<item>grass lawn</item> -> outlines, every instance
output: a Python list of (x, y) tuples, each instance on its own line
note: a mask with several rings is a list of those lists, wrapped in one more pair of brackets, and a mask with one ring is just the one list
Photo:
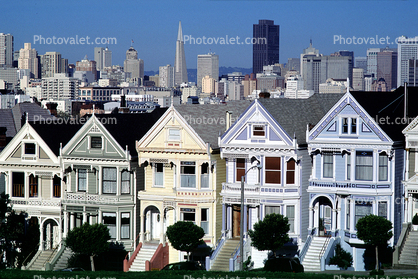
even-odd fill
[[(167, 278), (172, 279), (252, 279), (277, 279), (281, 278), (286, 279), (294, 278), (307, 279), (334, 279), (335, 274), (324, 274), (302, 273), (297, 274), (293, 273), (268, 272), (262, 271), (240, 272), (217, 272), (213, 271), (209, 272), (203, 271), (162, 271), (140, 272), (130, 272), (100, 271), (93, 272), (89, 271), (79, 272), (38, 271), (27, 271), (9, 269), (5, 270), (0, 270), (0, 279), (72, 279), (142, 279), (163, 279)], [(353, 275), (344, 274), (338, 279), (343, 279), (348, 278), (352, 279)], [(356, 278), (370, 278), (370, 276), (358, 276), (357, 274)], [(398, 278), (397, 276), (388, 277), (392, 279)], [(386, 276), (378, 276), (383, 277), (386, 279)]]

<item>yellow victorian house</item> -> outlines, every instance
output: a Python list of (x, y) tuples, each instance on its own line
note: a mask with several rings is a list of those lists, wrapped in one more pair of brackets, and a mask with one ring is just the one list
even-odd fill
[(198, 248), (192, 255), (190, 259), (201, 262), (204, 266), (205, 260), (221, 235), (222, 201), (219, 194), (226, 176), (226, 162), (220, 158), (218, 139), (219, 134), (224, 132), (235, 118), (250, 104), (245, 101), (231, 102), (226, 105), (189, 105), (171, 106), (153, 127), (136, 144), (139, 165), (144, 168), (144, 188), (137, 193), (140, 204), (140, 235), (140, 243), (135, 252), (131, 257), (130, 271), (159, 269), (165, 264), (185, 260), (186, 253), (176, 250), (169, 245), (165, 232), (167, 227), (180, 220), (193, 222), (204, 229), (205, 235), (203, 239), (206, 245)]

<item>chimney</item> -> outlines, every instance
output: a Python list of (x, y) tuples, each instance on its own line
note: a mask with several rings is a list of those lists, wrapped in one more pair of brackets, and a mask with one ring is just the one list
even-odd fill
[(227, 130), (231, 127), (232, 123), (232, 117), (233, 111), (226, 111), (226, 130)]
[(47, 103), (46, 106), (49, 111), (50, 111), (51, 115), (56, 116), (57, 116), (57, 108), (58, 104), (56, 103)]
[(5, 127), (0, 127), (0, 148), (3, 147), (5, 147), (7, 144), (6, 134), (7, 128)]

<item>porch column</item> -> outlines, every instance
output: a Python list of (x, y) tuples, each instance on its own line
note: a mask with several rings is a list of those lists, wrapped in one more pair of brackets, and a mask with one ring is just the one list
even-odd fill
[(407, 211), (406, 215), (407, 217), (407, 222), (412, 222), (412, 218), (414, 213), (413, 209), (414, 205), (414, 198), (412, 194), (407, 194), (408, 199), (407, 202), (407, 207), (406, 205)]
[(222, 204), (222, 233), (224, 233), (226, 228), (226, 204)]
[(341, 212), (341, 204), (343, 200), (343, 199), (339, 197), (338, 199), (337, 208), (337, 212), (336, 229), (338, 230), (342, 229), (341, 222), (341, 217), (342, 219)]
[(355, 229), (355, 202), (354, 199), (351, 203), (350, 201), (350, 231), (354, 231)]
[(102, 224), (102, 212), (99, 208), (98, 213), (98, 223), (101, 224)]
[(144, 241), (144, 216), (141, 212), (140, 219), (140, 242), (143, 243)]
[(314, 211), (313, 207), (309, 207), (309, 230), (312, 230), (313, 228), (313, 224), (314, 220), (313, 219), (314, 216), (313, 209)]
[(75, 221), (74, 213), (70, 213), (70, 230), (73, 230), (74, 229), (74, 225)]
[(43, 225), (41, 221), (40, 223), (40, 243), (39, 250), (43, 250), (41, 251), (45, 250), (44, 247), (45, 249), (44, 234), (44, 223)]
[(337, 219), (337, 209), (332, 209), (332, 230), (335, 234), (336, 229), (337, 225), (336, 227)]
[(88, 222), (88, 218), (85, 206), (83, 209), (83, 223), (87, 223)]
[(68, 212), (66, 211), (64, 211), (63, 215), (64, 219), (63, 230), (64, 230), (63, 233), (63, 238), (66, 238), (68, 231)]
[(161, 213), (160, 216), (160, 239), (159, 243), (162, 243), (164, 246), (165, 242), (164, 235), (165, 235), (164, 230), (164, 224), (162, 216), (161, 218)]
[(92, 225), (93, 225), (93, 216), (91, 213), (89, 216), (89, 224)]

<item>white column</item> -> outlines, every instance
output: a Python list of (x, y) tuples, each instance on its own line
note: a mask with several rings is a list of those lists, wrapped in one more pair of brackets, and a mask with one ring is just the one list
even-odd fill
[(102, 212), (99, 208), (98, 213), (98, 223), (101, 224), (102, 224)]
[(73, 230), (75, 221), (74, 214), (75, 213), (70, 213), (70, 230)]
[(144, 216), (142, 213), (140, 216), (140, 242), (143, 243), (144, 241), (144, 233), (145, 235), (144, 227), (145, 223), (144, 222)]
[(337, 219), (337, 209), (332, 209), (332, 231), (336, 232), (335, 231), (337, 226), (336, 227)]
[(355, 229), (355, 202), (353, 199), (351, 203), (350, 201), (350, 231), (354, 231)]
[(314, 219), (313, 221), (314, 215), (314, 211), (313, 213), (314, 208), (313, 207), (309, 207), (309, 230), (312, 230), (313, 228), (313, 227)]
[(85, 206), (83, 209), (83, 223), (87, 223), (88, 221), (88, 219), (87, 216), (88, 218)]
[(413, 210), (414, 203), (414, 199), (412, 194), (407, 194), (408, 199), (407, 202), (407, 211), (406, 216), (407, 222), (412, 222)]
[(64, 230), (63, 234), (63, 238), (65, 238), (67, 236), (68, 230), (68, 212), (66, 211), (65, 210), (63, 214), (64, 219), (63, 230)]
[(164, 233), (164, 221), (163, 214), (160, 213), (160, 239), (159, 243), (162, 243), (163, 245), (165, 244)]
[(93, 225), (94, 220), (93, 222), (93, 216), (91, 213), (89, 216), (89, 224), (92, 225)]
[[(44, 229), (43, 224), (44, 223), (40, 222), (40, 245), (39, 250), (44, 250), (45, 245), (44, 244)], [(37, 219), (40, 220), (40, 218)]]

